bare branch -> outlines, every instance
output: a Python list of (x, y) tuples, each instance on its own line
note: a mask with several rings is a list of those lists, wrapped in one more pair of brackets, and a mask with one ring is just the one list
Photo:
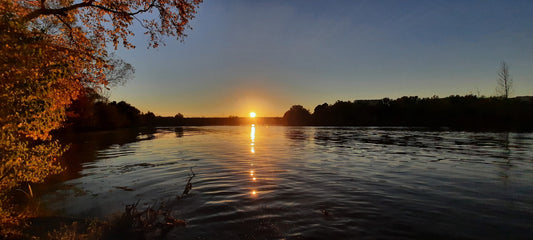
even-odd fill
[(133, 16), (142, 13), (150, 11), (153, 7), (157, 6), (156, 1), (158, 0), (153, 0), (148, 7), (132, 12), (122, 11), (110, 8), (103, 5), (98, 5), (94, 4), (94, 0), (91, 0), (71, 5), (66, 7), (53, 9), (54, 8), (46, 8), (44, 4), (44, 0), (41, 0), (41, 8), (34, 11), (23, 17), (26, 22), (44, 15), (55, 15), (66, 16), (69, 11), (75, 10), (81, 8), (90, 7), (97, 8), (104, 11), (116, 14), (123, 15)]
[(71, 5), (66, 7), (54, 9), (49, 8), (45, 8), (44, 3), (44, 1), (41, 1), (41, 8), (38, 9), (30, 13), (22, 18), (24, 21), (30, 21), (41, 16), (46, 15), (57, 15), (66, 16), (68, 12), (79, 8), (85, 7), (94, 6), (93, 4), (94, 0), (90, 0), (86, 2), (83, 2)]

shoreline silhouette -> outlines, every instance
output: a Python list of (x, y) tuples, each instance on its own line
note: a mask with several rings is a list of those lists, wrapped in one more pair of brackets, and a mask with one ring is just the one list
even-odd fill
[(493, 97), (480, 97), (472, 95), (453, 95), (448, 97), (440, 98), (435, 96), (430, 98), (420, 98), (416, 96), (406, 96), (396, 99), (385, 98), (376, 100), (365, 100), (343, 101), (339, 100), (333, 104), (326, 103), (316, 106), (312, 112), (300, 105), (294, 105), (281, 117), (259, 117), (255, 118), (231, 116), (227, 117), (185, 117), (179, 113), (173, 117), (157, 116), (151, 112), (143, 113), (133, 106), (123, 101), (107, 103), (103, 102), (87, 103), (75, 103), (71, 109), (73, 113), (67, 122), (67, 127), (62, 131), (92, 131), (139, 127), (176, 126), (232, 126), (245, 125), (253, 123), (268, 125), (295, 126), (360, 126), (393, 127), (419, 127), (435, 129), (442, 129), (476, 131), (511, 131), (526, 132), (533, 131), (533, 96), (524, 96), (511, 98)]

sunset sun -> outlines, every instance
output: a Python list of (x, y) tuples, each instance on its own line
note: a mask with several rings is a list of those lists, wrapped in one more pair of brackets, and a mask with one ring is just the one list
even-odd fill
[(249, 115), (251, 118), (255, 118), (256, 117), (256, 113), (254, 112), (250, 112)]

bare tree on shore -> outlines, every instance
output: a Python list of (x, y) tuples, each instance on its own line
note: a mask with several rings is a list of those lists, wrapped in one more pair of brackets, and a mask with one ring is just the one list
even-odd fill
[(508, 98), (510, 94), (512, 87), (512, 79), (510, 75), (509, 66), (505, 61), (502, 61), (500, 69), (498, 73), (498, 75), (497, 86), (496, 91), (498, 95), (504, 98)]

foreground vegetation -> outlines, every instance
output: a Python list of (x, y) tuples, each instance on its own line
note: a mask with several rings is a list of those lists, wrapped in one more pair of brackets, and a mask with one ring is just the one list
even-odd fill
[(103, 240), (126, 239), (163, 239), (173, 228), (186, 226), (186, 221), (174, 217), (172, 206), (174, 201), (178, 201), (183, 198), (187, 197), (192, 188), (192, 184), (191, 180), (196, 176), (191, 167), (191, 173), (188, 177), (182, 194), (171, 199), (154, 203), (147, 207), (139, 208), (139, 202), (125, 206), (124, 212), (115, 214), (106, 219), (76, 219), (45, 217), (35, 218), (28, 220), (36, 226), (28, 226), (24, 232), (20, 233), (19, 237), (23, 238), (34, 239), (38, 238), (56, 240)]
[(0, 192), (0, 238), (16, 237), (18, 226), (24, 225), (25, 221), (33, 213), (15, 204), (20, 198), (15, 196), (14, 192), (24, 192), (28, 197), (32, 195), (31, 184), (41, 182), (48, 176), (60, 172), (61, 168), (57, 160), (67, 148), (52, 138), (51, 132), (62, 127), (68, 113), (68, 109), (73, 101), (91, 91), (97, 92), (111, 82), (119, 81), (133, 71), (131, 66), (113, 58), (108, 50), (112, 45), (115, 49), (120, 45), (126, 48), (135, 47), (127, 39), (133, 35), (130, 27), (134, 21), (140, 21), (150, 37), (149, 46), (156, 47), (161, 44), (164, 36), (170, 36), (183, 40), (190, 19), (194, 17), (196, 7), (200, 4), (201, 0), (178, 0), (174, 1), (158, 0), (152, 2), (127, 0), (118, 2), (114, 1), (86, 0), (78, 1), (29, 0), (1, 0), (0, 5)]

